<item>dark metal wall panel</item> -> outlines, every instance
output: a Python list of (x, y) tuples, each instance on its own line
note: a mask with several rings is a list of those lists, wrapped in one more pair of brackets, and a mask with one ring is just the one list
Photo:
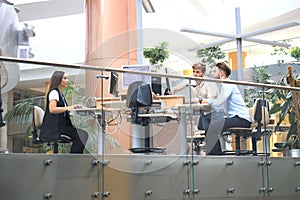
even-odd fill
[(78, 200), (104, 199), (115, 200), (180, 200), (194, 199), (209, 200), (218, 199), (241, 200), (260, 200), (264, 199), (273, 200), (289, 199), (293, 200), (300, 199), (300, 190), (299, 186), (300, 168), (299, 158), (269, 158), (257, 156), (222, 156), (218, 157), (192, 156), (148, 155), (107, 155), (103, 156), (97, 155), (72, 155), (68, 154), (58, 155), (32, 154), (0, 154), (0, 199), (19, 200), (29, 199), (34, 200), (46, 199), (45, 195), (50, 194), (49, 199)]
[(99, 158), (92, 156), (85, 155), (87, 156), (75, 155), (58, 155), (54, 161), (57, 166), (57, 172), (55, 175), (56, 182), (55, 183), (55, 191), (54, 193), (55, 199), (74, 199), (72, 200), (79, 199), (77, 200), (94, 199), (93, 194), (98, 192), (101, 193), (100, 182), (101, 165), (96, 165), (92, 163)]
[(55, 182), (56, 182), (54, 174), (56, 174), (57, 168), (56, 164), (50, 168), (44, 164), (45, 160), (50, 159), (50, 156), (40, 155), (34, 156), (26, 154), (13, 155), (9, 154), (1, 154), (0, 163), (0, 199), (10, 199), (14, 200), (29, 199), (35, 200), (36, 199), (43, 199), (43, 195), (55, 190)]
[(300, 199), (300, 158), (290, 158), (284, 157), (286, 158), (270, 158), (271, 164), (268, 169), (269, 184), (270, 196), (278, 197), (282, 197), (287, 196), (293, 197)]
[(152, 199), (189, 199), (189, 195), (184, 193), (185, 190), (189, 188), (189, 174), (190, 166), (184, 164), (188, 157), (170, 156), (154, 156), (136, 155), (134, 156), (113, 156), (109, 157), (110, 161), (105, 170), (105, 186), (106, 190), (111, 192), (109, 198), (114, 199), (124, 199), (124, 197), (128, 197), (127, 199), (133, 200)]
[(99, 168), (92, 165), (92, 161), (94, 158), (90, 156), (56, 155), (47, 155), (41, 154), (37, 155), (23, 154), (1, 154), (0, 169), (0, 199), (13, 199), (11, 200), (25, 199), (36, 200), (45, 198), (46, 195), (54, 199), (62, 199), (66, 200), (70, 199), (91, 199), (93, 192), (99, 191), (98, 179), (99, 177)]
[(194, 174), (195, 188), (200, 190), (199, 198), (223, 198), (246, 197), (261, 197), (263, 194), (259, 192), (259, 188), (263, 187), (264, 183), (263, 182), (262, 174), (263, 168), (258, 165), (260, 158), (258, 157), (250, 157), (205, 157), (199, 158), (199, 165), (194, 167)]

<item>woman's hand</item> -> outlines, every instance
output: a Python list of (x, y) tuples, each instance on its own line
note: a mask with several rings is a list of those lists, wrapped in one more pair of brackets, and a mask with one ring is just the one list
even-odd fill
[(79, 104), (74, 104), (76, 105), (67, 106), (66, 109), (67, 107), (67, 111), (69, 111), (73, 109), (78, 109), (83, 107)]
[(49, 112), (53, 114), (58, 114), (68, 111), (72, 109), (80, 108), (82, 106), (79, 104), (77, 104), (65, 107), (57, 107), (57, 101), (55, 100), (51, 100), (49, 103)]

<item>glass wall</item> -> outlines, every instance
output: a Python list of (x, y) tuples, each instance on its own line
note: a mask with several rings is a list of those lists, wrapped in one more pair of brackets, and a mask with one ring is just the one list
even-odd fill
[[(44, 191), (43, 195), (52, 195), (58, 198), (70, 199), (77, 196), (76, 190), (69, 196), (59, 186), (71, 191), (85, 183), (84, 187), (80, 186), (80, 199), (88, 199), (92, 196), (101, 199), (198, 199), (243, 198), (247, 199), (268, 198), (285, 198), (296, 199), (299, 195), (299, 185), (297, 179), (299, 175), (299, 158), (282, 157), (288, 147), (281, 147), (283, 140), (295, 124), (282, 116), (288, 112), (287, 106), (296, 106), (294, 103), (298, 89), (288, 87), (282, 84), (243, 82), (205, 78), (195, 78), (173, 74), (162, 74), (150, 72), (149, 65), (133, 65), (117, 69), (84, 65), (47, 64), (48, 77), (32, 80), (32, 87), (41, 86), (41, 91), (47, 91), (43, 87), (55, 70), (66, 71), (70, 84), (62, 90), (68, 105), (78, 105), (68, 112), (75, 127), (85, 130), (88, 134), (88, 140), (83, 155), (70, 155), (70, 143), (59, 144), (59, 154), (52, 154), (53, 143), (48, 141), (38, 144), (34, 144), (32, 132), (32, 107), (38, 106), (45, 110), (45, 100), (33, 101), (33, 97), (3, 103), (13, 103), (5, 115), (22, 103), (27, 102), (28, 109), (18, 114), (29, 116), (21, 122), (14, 118), (7, 125), (8, 143), (13, 145), (16, 134), (21, 135), (27, 141), (19, 145), (37, 150), (32, 154), (16, 154), (11, 147), (9, 154), (2, 154), (2, 170), (9, 168), (11, 160), (15, 162), (24, 162), (25, 170), (35, 164), (35, 168), (40, 174), (33, 179), (42, 184), (39, 192)], [(197, 81), (206, 81), (210, 93), (221, 95), (222, 87), (236, 85), (245, 101), (253, 122), (250, 128), (240, 129), (236, 128), (218, 133), (214, 142), (221, 144), (222, 155), (207, 155), (207, 134), (216, 134), (210, 130), (219, 130), (223, 125), (224, 121), (217, 124), (205, 131), (203, 125), (199, 124), (199, 118), (212, 113), (212, 120), (219, 119), (218, 108), (208, 105), (206, 99), (201, 100), (197, 94)], [(41, 63), (19, 60), (19, 64), (30, 64), (41, 68)], [(87, 94), (87, 87), (93, 83), (97, 91)], [(47, 184), (53, 183), (50, 189), (44, 190), (43, 184)], [(8, 174), (15, 173), (16, 167), (8, 169)], [(12, 193), (8, 190), (0, 194), (5, 197)], [(87, 71), (93, 72), (95, 76), (86, 76)], [(13, 60), (2, 58), (5, 63)], [(27, 191), (31, 191), (32, 187), (28, 185)], [(289, 113), (289, 118), (294, 117), (293, 113)], [(167, 89), (173, 93), (165, 94)], [(13, 183), (11, 178), (6, 184)], [(39, 181), (48, 179), (48, 183)], [(28, 88), (29, 95), (33, 88)], [(289, 143), (292, 149), (293, 142)], [(33, 195), (38, 195), (32, 190)], [(15, 131), (17, 126), (19, 131)], [(38, 165), (43, 162), (43, 166)]]

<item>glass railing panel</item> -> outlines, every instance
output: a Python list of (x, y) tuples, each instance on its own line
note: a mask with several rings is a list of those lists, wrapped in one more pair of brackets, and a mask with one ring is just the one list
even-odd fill
[[(69, 105), (79, 105), (79, 109), (74, 109), (70, 113), (74, 126), (87, 131), (89, 135), (84, 154), (91, 155), (91, 164), (99, 170), (99, 191), (105, 192), (110, 190), (114, 183), (111, 178), (116, 174), (127, 183), (134, 185), (136, 180), (143, 180), (139, 186), (136, 195), (143, 195), (157, 194), (157, 191), (161, 191), (157, 182), (163, 182), (163, 176), (169, 183), (170, 177), (181, 178), (181, 183), (176, 182), (175, 178), (170, 188), (180, 192), (174, 193), (168, 191), (160, 193), (157, 197), (165, 199), (183, 197), (198, 198), (199, 191), (207, 186), (206, 177), (215, 170), (222, 175), (224, 169), (228, 171), (227, 175), (236, 172), (242, 176), (243, 170), (237, 170), (247, 166), (254, 175), (253, 183), (258, 185), (250, 190), (240, 190), (233, 195), (240, 196), (244, 194), (258, 196), (271, 193), (273, 186), (279, 187), (278, 180), (282, 179), (274, 165), (283, 165), (287, 168), (291, 166), (296, 167), (299, 163), (295, 160), (289, 159), (286, 166), (281, 157), (286, 149), (279, 148), (280, 142), (297, 129), (292, 128), (296, 123), (291, 124), (291, 117), (295, 116), (289, 108), (295, 108), (294, 97), (290, 91), (295, 89), (280, 85), (234, 82), (242, 91), (244, 99), (249, 109), (261, 100), (261, 118), (265, 115), (269, 117), (268, 122), (261, 121), (261, 134), (257, 135), (257, 126), (252, 127), (256, 130), (245, 142), (241, 141), (241, 148), (253, 150), (251, 139), (255, 136), (259, 136), (257, 144), (257, 156), (252, 153), (242, 156), (235, 154), (214, 157), (206, 155), (205, 141), (202, 137), (204, 131), (198, 128), (199, 117), (204, 108), (199, 102), (199, 97), (194, 87), (197, 78), (186, 77), (171, 74), (167, 75), (156, 73), (130, 72), (119, 69), (105, 68), (93, 69), (93, 67), (87, 68), (73, 68), (61, 66), (59, 69), (67, 72), (71, 84), (65, 94)], [(142, 85), (140, 92), (142, 93), (150, 89), (152, 101), (150, 106), (147, 102), (150, 96), (132, 99), (127, 78), (127, 86), (125, 90), (123, 78), (133, 75), (146, 75), (161, 79), (159, 86), (152, 84), (143, 79), (147, 86)], [(29, 96), (31, 88), (28, 93), (13, 101), (5, 96), (3, 100), (4, 104), (18, 105), (23, 102), (30, 102), (43, 108), (45, 101), (40, 94), (46, 91), (42, 90), (35, 96)], [(223, 197), (235, 190), (234, 185), (239, 183), (239, 179), (235, 176), (233, 180), (225, 183), (231, 183), (232, 187), (224, 188), (222, 182), (228, 178), (224, 175), (218, 186), (225, 191), (217, 194)], [(229, 150), (236, 150), (234, 137), (226, 134), (225, 147)], [(183, 84), (183, 89), (168, 95), (163, 94), (167, 87), (166, 77), (171, 82), (171, 90)], [(48, 77), (36, 77), (37, 81), (45, 82), (57, 68), (49, 65), (47, 69)], [(13, 129), (8, 128), (8, 140), (14, 140)], [(146, 134), (152, 137), (151, 145), (146, 146), (147, 139)], [(63, 153), (68, 153), (71, 146), (65, 145)], [(200, 193), (205, 198), (213, 197), (207, 193)], [(218, 85), (221, 81), (205, 80)], [(286, 184), (296, 188), (294, 181)], [(30, 127), (30, 121), (23, 126)], [(297, 172), (293, 170), (292, 174), (296, 177)], [(282, 195), (288, 194), (289, 189), (285, 191)], [(46, 151), (39, 151), (40, 154)], [(268, 114), (263, 113), (268, 110)], [(286, 118), (283, 114), (287, 114)]]

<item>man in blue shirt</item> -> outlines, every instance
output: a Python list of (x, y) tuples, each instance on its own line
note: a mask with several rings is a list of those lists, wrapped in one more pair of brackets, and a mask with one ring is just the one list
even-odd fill
[[(221, 146), (218, 137), (218, 135), (227, 129), (233, 127), (237, 127), (250, 128), (252, 120), (249, 113), (248, 109), (240, 92), (236, 84), (221, 83), (219, 96), (215, 99), (199, 99), (199, 103), (206, 103), (212, 106), (216, 112), (212, 117), (211, 121), (206, 137), (206, 148), (207, 150), (206, 155), (222, 155)], [(215, 68), (213, 69), (212, 76), (214, 78), (225, 80), (229, 80), (229, 75), (231, 74), (231, 70), (224, 61), (216, 64)]]

